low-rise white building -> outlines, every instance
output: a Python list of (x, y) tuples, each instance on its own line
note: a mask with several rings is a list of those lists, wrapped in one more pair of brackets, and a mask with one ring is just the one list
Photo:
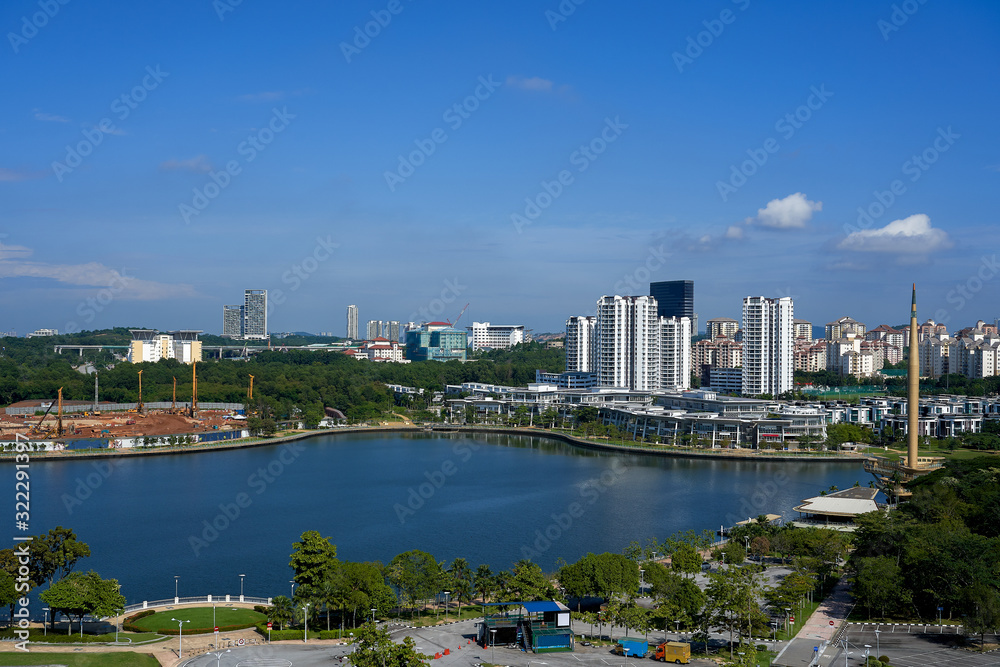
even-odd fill
[(473, 350), (494, 349), (506, 349), (525, 342), (525, 325), (494, 325), (489, 322), (474, 322), (471, 326), (467, 328), (470, 333), (470, 344)]

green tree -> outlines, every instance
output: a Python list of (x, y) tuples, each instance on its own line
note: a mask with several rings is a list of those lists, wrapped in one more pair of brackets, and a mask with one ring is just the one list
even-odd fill
[(540, 567), (529, 560), (523, 559), (515, 564), (511, 574), (510, 589), (517, 599), (523, 601), (547, 600), (555, 597), (555, 590), (551, 583), (544, 575)]
[(80, 558), (89, 557), (91, 553), (89, 546), (85, 543), (78, 541), (76, 535), (71, 529), (58, 526), (46, 534), (29, 542), (31, 577), (35, 585), (39, 586), (43, 583), (51, 584), (54, 579), (60, 579), (71, 573)]
[(279, 631), (286, 624), (291, 623), (294, 618), (294, 606), (292, 601), (288, 596), (279, 595), (272, 599), (272, 606), (268, 608), (268, 620), (279, 624)]
[(439, 586), (442, 579), (441, 567), (431, 554), (418, 550), (412, 550), (400, 554), (393, 558), (387, 567), (387, 577), (390, 583), (397, 588), (403, 598), (414, 608), (418, 600), (424, 600), (433, 596), (440, 590)]
[(485, 564), (480, 564), (477, 568), (474, 576), (473, 585), (476, 593), (484, 603), (489, 598), (494, 586), (494, 577), (490, 566)]
[(351, 656), (351, 662), (357, 667), (418, 667), (429, 664), (430, 656), (424, 655), (418, 652), (414, 641), (411, 637), (405, 637), (401, 643), (394, 642), (389, 634), (388, 630), (376, 628), (372, 623), (365, 623), (356, 633), (356, 647)]
[(82, 617), (89, 614), (100, 616), (116, 616), (124, 609), (126, 599), (120, 594), (118, 581), (113, 579), (104, 580), (93, 570), (85, 574), (77, 572), (70, 573), (53, 584), (40, 594), (40, 599), (52, 608), (53, 615), (57, 612), (63, 613), (71, 618), (75, 615), (80, 620), (81, 636), (83, 631)]
[(305, 531), (301, 536), (300, 541), (293, 543), (293, 550), (289, 565), (294, 571), (294, 580), (301, 586), (318, 586), (325, 579), (331, 576), (337, 565), (336, 546), (332, 544), (329, 537), (323, 538), (318, 531)]
[(701, 555), (691, 543), (684, 543), (677, 546), (677, 547), (671, 555), (671, 564), (673, 569), (682, 573), (693, 575), (701, 570), (703, 560)]
[(982, 582), (976, 582), (965, 590), (964, 605), (967, 611), (965, 622), (966, 629), (971, 633), (980, 635), (981, 641), (981, 646), (985, 647), (985, 634), (989, 632), (995, 632), (1000, 625), (1000, 593), (997, 589)]
[(467, 602), (471, 600), (473, 589), (473, 573), (466, 559), (462, 558), (455, 558), (448, 571), (449, 579), (449, 583), (452, 593), (452, 598), (457, 600), (460, 606), (463, 600)]
[(13, 623), (14, 613), (14, 605), (19, 596), (15, 588), (15, 579), (11, 574), (4, 570), (0, 569), (0, 607), (5, 606), (9, 607), (10, 611), (9, 617)]
[(884, 618), (895, 610), (907, 595), (903, 585), (902, 570), (893, 558), (885, 556), (881, 557), (859, 558), (856, 563), (854, 591), (855, 598), (867, 609), (870, 618), (873, 610), (878, 611), (879, 615)]

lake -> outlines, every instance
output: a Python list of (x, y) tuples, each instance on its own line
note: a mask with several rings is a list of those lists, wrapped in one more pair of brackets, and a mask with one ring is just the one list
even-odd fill
[(176, 579), (179, 596), (240, 594), (240, 574), (244, 574), (245, 595), (267, 597), (289, 593), (291, 546), (305, 530), (316, 530), (332, 539), (341, 559), (387, 561), (410, 548), (428, 551), (440, 561), (464, 556), (473, 568), (487, 562), (496, 572), (527, 556), (550, 572), (559, 557), (571, 563), (588, 552), (620, 551), (633, 540), (661, 539), (681, 529), (712, 530), (766, 512), (792, 517), (791, 507), (833, 485), (843, 488), (870, 481), (859, 462), (757, 462), (669, 458), (589, 451), (544, 438), (485, 434), (367, 433), (320, 436), (284, 445), (192, 454), (132, 457), (113, 461), (32, 461), (31, 535), (60, 525), (72, 528), (93, 552), (76, 567), (119, 580), (129, 603), (173, 597)]

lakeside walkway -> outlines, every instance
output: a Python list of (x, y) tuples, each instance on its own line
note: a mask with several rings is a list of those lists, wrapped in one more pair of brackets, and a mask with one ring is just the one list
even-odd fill
[[(806, 462), (838, 462), (863, 461), (867, 456), (852, 452), (805, 452), (750, 449), (698, 449), (668, 445), (628, 444), (582, 438), (560, 430), (548, 430), (535, 427), (494, 427), (440, 424), (416, 425), (410, 422), (390, 425), (346, 427), (328, 429), (294, 431), (273, 438), (255, 437), (238, 440), (182, 445), (100, 450), (64, 450), (56, 452), (27, 452), (32, 460), (72, 460), (177, 454), (189, 454), (282, 444), (319, 436), (365, 433), (455, 433), (513, 435), (548, 438), (561, 441), (571, 446), (595, 450), (665, 457), (720, 460)], [(0, 452), (0, 460), (14, 460), (15, 452)]]
[(831, 593), (813, 613), (795, 636), (771, 663), (775, 667), (807, 667), (813, 665), (821, 667), (829, 667), (839, 654), (836, 646), (833, 642), (847, 622), (847, 618), (852, 608), (849, 582), (846, 577), (842, 577)]

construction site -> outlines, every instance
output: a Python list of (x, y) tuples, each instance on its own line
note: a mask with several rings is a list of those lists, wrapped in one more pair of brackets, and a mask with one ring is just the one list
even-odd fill
[[(96, 375), (93, 401), (64, 401), (62, 386), (51, 400), (25, 400), (6, 406), (0, 414), (0, 441), (25, 440), (59, 442), (53, 449), (147, 446), (157, 444), (168, 444), (169, 436), (193, 436), (192, 441), (207, 441), (239, 438), (245, 435), (246, 416), (243, 403), (199, 403), (197, 396), (197, 369), (193, 368), (190, 401), (178, 401), (175, 377), (172, 401), (143, 403), (142, 370), (139, 374), (138, 403), (100, 402)], [(253, 376), (247, 394), (248, 402), (253, 396)]]

